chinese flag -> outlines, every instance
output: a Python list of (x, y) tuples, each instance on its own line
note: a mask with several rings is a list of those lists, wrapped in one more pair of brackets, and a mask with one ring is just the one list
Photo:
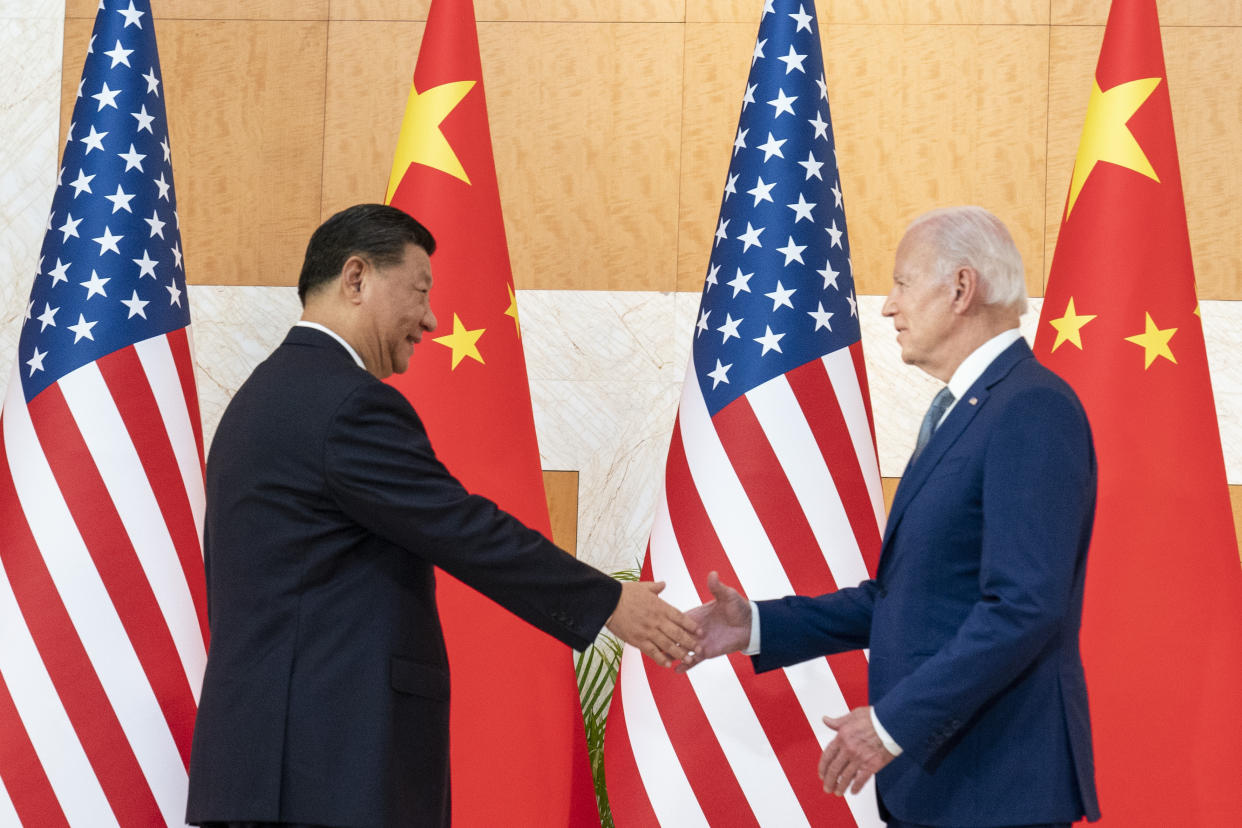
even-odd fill
[[(438, 456), (470, 491), (487, 496), (528, 525), (551, 535), (491, 144), (472, 0), (434, 0), (430, 9), (388, 185), (387, 200), (425, 224), (436, 238), (431, 303), (440, 327), (425, 340), (407, 373), (393, 378), (393, 384), (410, 399), (427, 428)], [(452, 746), (453, 823), (457, 826), (514, 826), (599, 825), (571, 653), (562, 645), (441, 572), (437, 595), (452, 668), (451, 734)]]
[(1099, 793), (1106, 826), (1236, 825), (1242, 808), (1242, 580), (1196, 292), (1155, 0), (1115, 0), (1109, 17), (1052, 265), (1035, 345), (1038, 358), (1072, 384), (1088, 410), (1099, 462), (1099, 499), (1087, 569), (1082, 644), (1090, 697)]

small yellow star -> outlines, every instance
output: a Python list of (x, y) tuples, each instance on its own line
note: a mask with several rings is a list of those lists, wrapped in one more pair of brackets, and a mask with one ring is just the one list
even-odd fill
[(509, 298), (509, 306), (504, 312), (505, 315), (510, 315), (513, 319), (518, 337), (521, 338), (520, 323), (518, 315), (518, 310), (515, 295), (511, 286), (506, 283), (506, 287)]
[(440, 170), (469, 184), (470, 180), (451, 146), (439, 126), (464, 98), (475, 84), (475, 81), (458, 81), (437, 86), (420, 93), (411, 85), (384, 203), (389, 203), (411, 164), (418, 163)]
[(1166, 358), (1176, 365), (1176, 360), (1168, 344), (1172, 337), (1176, 332), (1178, 328), (1158, 329), (1148, 312), (1146, 316), (1145, 333), (1129, 337), (1125, 340), (1141, 346), (1145, 349), (1145, 371), (1152, 364), (1157, 356)]
[(452, 350), (452, 357), (451, 370), (456, 368), (463, 358), (468, 357), (476, 360), (482, 364), (484, 360), (479, 351), (476, 343), (485, 331), (484, 328), (470, 330), (465, 328), (458, 315), (453, 314), (453, 330), (451, 334), (435, 338), (433, 341), (448, 347)]
[(1089, 175), (1099, 162), (1108, 162), (1132, 170), (1159, 182), (1158, 177), (1138, 142), (1127, 126), (1127, 122), (1147, 100), (1160, 82), (1160, 77), (1135, 80), (1117, 85), (1105, 92), (1094, 82), (1072, 177), (1066, 214), (1068, 218)]
[(1065, 315), (1058, 319), (1048, 320), (1058, 333), (1050, 352), (1053, 352), (1067, 340), (1082, 351), (1081, 330), (1086, 324), (1095, 319), (1097, 315), (1078, 315), (1075, 309), (1073, 296), (1069, 300)]

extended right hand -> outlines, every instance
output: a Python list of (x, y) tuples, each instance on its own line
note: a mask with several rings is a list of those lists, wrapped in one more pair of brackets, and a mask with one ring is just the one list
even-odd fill
[(684, 673), (703, 660), (746, 649), (750, 641), (752, 617), (750, 602), (736, 590), (723, 584), (714, 570), (708, 574), (707, 587), (714, 597), (713, 601), (686, 612), (687, 617), (701, 628), (699, 646), (684, 657), (675, 670), (680, 673)]
[(663, 666), (670, 667), (675, 661), (683, 658), (698, 646), (699, 626), (684, 614), (657, 596), (665, 587), (664, 582), (627, 582), (622, 584), (621, 597), (615, 610), (606, 623), (607, 628), (620, 639), (634, 646)]

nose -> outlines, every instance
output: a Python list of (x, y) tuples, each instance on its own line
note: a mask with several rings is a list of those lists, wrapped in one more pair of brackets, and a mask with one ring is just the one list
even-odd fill
[(887, 317), (893, 317), (897, 312), (897, 307), (892, 290), (886, 297), (886, 298), (881, 310), (882, 316)]
[(437, 327), (437, 320), (433, 311), (429, 307), (422, 321), (422, 327), (428, 332), (434, 332)]

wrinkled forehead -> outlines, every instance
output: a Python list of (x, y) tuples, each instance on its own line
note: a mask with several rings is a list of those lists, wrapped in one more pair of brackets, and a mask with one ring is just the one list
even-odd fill
[(894, 265), (894, 276), (903, 276), (909, 279), (916, 278), (930, 271), (933, 267), (936, 257), (936, 251), (932, 236), (925, 228), (917, 226), (906, 233), (897, 248)]

